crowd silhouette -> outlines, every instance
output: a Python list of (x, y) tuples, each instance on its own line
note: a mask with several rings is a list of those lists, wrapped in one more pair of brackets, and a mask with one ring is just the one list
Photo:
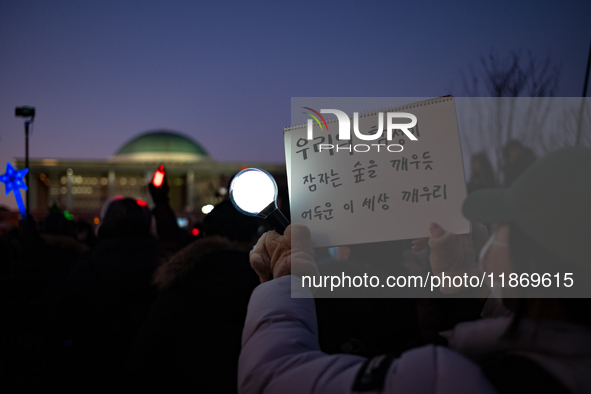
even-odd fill
[[(51, 388), (67, 392), (101, 391), (117, 388), (155, 392), (254, 393), (430, 392), (435, 393), (591, 392), (591, 322), (588, 299), (525, 298), (522, 294), (500, 300), (480, 294), (462, 298), (442, 293), (432, 299), (418, 292), (403, 298), (378, 298), (369, 290), (358, 298), (321, 297), (324, 289), (313, 289), (319, 297), (313, 298), (290, 269), (297, 262), (311, 265), (321, 275), (359, 274), (396, 275), (429, 272), (433, 275), (448, 265), (450, 255), (486, 266), (520, 267), (532, 272), (591, 262), (584, 246), (572, 242), (559, 248), (539, 239), (564, 239), (561, 232), (580, 240), (590, 235), (591, 207), (591, 149), (571, 148), (538, 159), (517, 141), (509, 142), (504, 151), (503, 181), (498, 180), (484, 152), (474, 157), (464, 215), (475, 224), (471, 238), (461, 238), (432, 223), (430, 239), (350, 246), (292, 254), (291, 233), (310, 238), (306, 228), (292, 224), (285, 236), (268, 232), (262, 220), (240, 214), (228, 199), (219, 203), (200, 225), (199, 237), (180, 229), (169, 203), (166, 176), (162, 187), (149, 186), (153, 209), (144, 202), (118, 196), (105, 201), (98, 226), (69, 220), (55, 208), (39, 222), (31, 216), (16, 223), (7, 210), (0, 210), (0, 391), (5, 392), (29, 392)], [(542, 233), (531, 223), (492, 214), (485, 194), (501, 185), (517, 194), (522, 182), (531, 182), (530, 189), (548, 181), (545, 177), (574, 189), (587, 204), (549, 216)], [(251, 266), (252, 251), (273, 250)], [(287, 193), (282, 191), (280, 205), (289, 218)], [(455, 254), (456, 245), (468, 245), (470, 253)], [(292, 286), (303, 294), (303, 298), (292, 297)], [(561, 198), (560, 189), (548, 202)], [(539, 214), (532, 205), (532, 218)], [(546, 177), (535, 176), (542, 169)]]

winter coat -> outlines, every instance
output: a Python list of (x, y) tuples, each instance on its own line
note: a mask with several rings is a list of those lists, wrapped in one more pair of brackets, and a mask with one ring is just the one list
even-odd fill
[(308, 290), (302, 288), (299, 278), (285, 276), (260, 285), (252, 294), (242, 339), (243, 348), (240, 356), (238, 381), (240, 393), (283, 393), (323, 394), (360, 392), (409, 393), (496, 393), (496, 389), (480, 363), (500, 355), (517, 354), (533, 361), (530, 368), (540, 368), (540, 377), (576, 393), (591, 393), (591, 381), (588, 376), (591, 365), (591, 330), (568, 323), (544, 321), (523, 320), (512, 340), (501, 338), (512, 320), (507, 316), (461, 324), (446, 334), (451, 348), (429, 345), (407, 351), (400, 355), (381, 356), (368, 360), (362, 357), (350, 355), (330, 355), (320, 352), (314, 303)]
[(237, 393), (237, 367), (241, 344), (241, 336), (250, 295), (259, 282), (258, 276), (250, 267), (248, 253), (235, 250), (230, 242), (220, 237), (206, 237), (186, 247), (159, 268), (155, 278), (162, 290), (137, 340), (127, 366), (134, 390), (144, 388), (150, 391), (176, 392)]
[(112, 379), (120, 379), (124, 362), (143, 323), (157, 295), (157, 289), (152, 283), (153, 275), (160, 261), (161, 252), (153, 238), (147, 236), (116, 238), (102, 240), (87, 260), (81, 262), (72, 270), (61, 293), (58, 297), (52, 312), (51, 319), (54, 329), (64, 339), (72, 339), (78, 380), (83, 381), (93, 380), (97, 384), (103, 381), (102, 377), (109, 377), (109, 381), (113, 383)]

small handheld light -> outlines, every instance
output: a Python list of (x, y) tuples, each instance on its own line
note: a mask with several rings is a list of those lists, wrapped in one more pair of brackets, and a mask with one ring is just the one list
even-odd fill
[(142, 207), (146, 207), (148, 206), (147, 202), (139, 199), (136, 199), (136, 202), (138, 206)]
[(17, 170), (8, 162), (6, 168), (6, 172), (0, 176), (0, 182), (5, 183), (5, 194), (8, 195), (12, 191), (16, 199), (17, 205), (21, 214), (22, 220), (25, 220), (27, 213), (25, 206), (20, 193), (20, 189), (28, 190), (27, 184), (23, 181), (23, 177), (29, 172), (28, 168)]
[(164, 178), (165, 173), (164, 166), (165, 165), (160, 165), (159, 169), (155, 172), (152, 182), (152, 183), (155, 187), (159, 187), (162, 185)]
[(230, 186), (230, 198), (234, 206), (245, 215), (264, 218), (268, 221), (279, 234), (283, 234), (285, 229), (290, 223), (277, 207), (276, 200), (278, 192), (277, 186), (272, 176), (267, 172), (261, 169), (255, 168), (246, 168), (238, 173), (233, 179)]

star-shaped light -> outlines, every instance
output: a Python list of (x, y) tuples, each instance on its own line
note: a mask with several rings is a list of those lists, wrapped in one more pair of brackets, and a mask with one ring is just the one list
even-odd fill
[(7, 163), (6, 172), (2, 175), (0, 175), (0, 182), (3, 182), (5, 185), (5, 194), (8, 195), (12, 191), (14, 193), (21, 216), (24, 219), (26, 216), (26, 210), (20, 193), (20, 189), (27, 190), (28, 188), (24, 181), (23, 182), (23, 177), (28, 173), (29, 169), (18, 170), (14, 169), (10, 163)]

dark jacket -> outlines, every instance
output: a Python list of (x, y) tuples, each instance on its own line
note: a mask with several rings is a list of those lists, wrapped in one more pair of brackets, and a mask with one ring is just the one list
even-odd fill
[(210, 237), (195, 242), (179, 252), (168, 262), (160, 268), (156, 276), (156, 282), (163, 288), (139, 336), (129, 360), (129, 369), (134, 388), (144, 387), (153, 390), (163, 389), (167, 392), (188, 391), (214, 393), (235, 393), (237, 389), (237, 364), (240, 351), (242, 330), (251, 293), (259, 283), (258, 277), (250, 266), (248, 254), (234, 249), (229, 242), (219, 237)]
[(63, 339), (72, 339), (78, 379), (85, 382), (90, 380), (100, 384), (107, 376), (110, 383), (121, 378), (122, 367), (129, 351), (157, 295), (156, 287), (152, 283), (152, 278), (160, 259), (160, 252), (155, 241), (150, 236), (105, 239), (101, 241), (96, 249), (89, 257), (74, 268), (56, 302), (51, 318), (54, 327)]

